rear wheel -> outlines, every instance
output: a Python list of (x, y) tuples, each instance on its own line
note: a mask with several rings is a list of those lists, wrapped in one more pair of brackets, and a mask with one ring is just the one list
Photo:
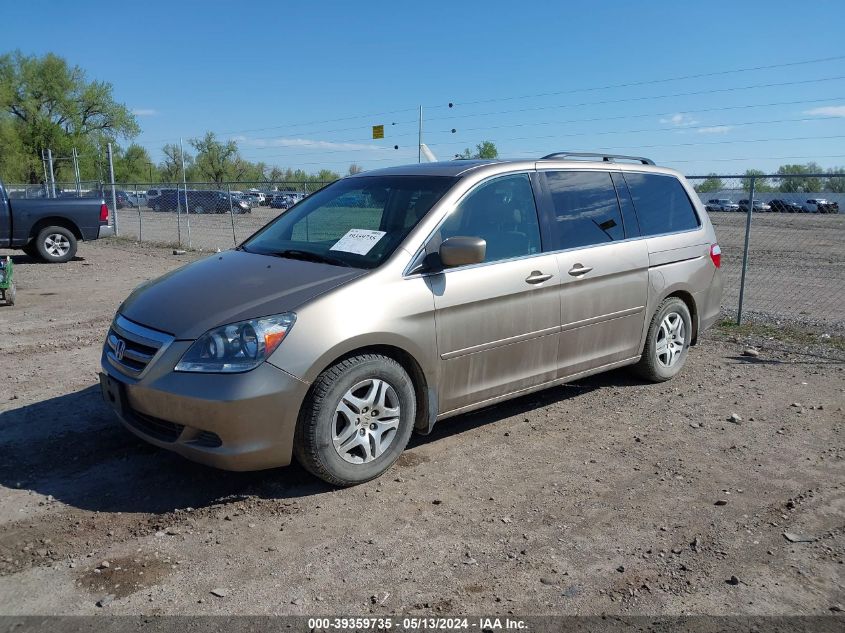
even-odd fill
[(689, 310), (685, 302), (676, 297), (670, 297), (662, 302), (651, 321), (642, 356), (638, 364), (634, 366), (634, 371), (643, 378), (655, 382), (662, 382), (670, 379), (680, 372), (687, 358), (692, 332), (692, 324)]
[(294, 449), (297, 459), (309, 472), (334, 485), (347, 486), (365, 482), (382, 474), (396, 461), (406, 446), (412, 430), (416, 413), (416, 403), (413, 384), (401, 365), (391, 358), (373, 354), (364, 354), (343, 360), (325, 371), (317, 378), (302, 412), (296, 430)]
[(63, 263), (68, 261), (75, 256), (77, 248), (77, 240), (73, 233), (65, 227), (52, 226), (44, 229), (36, 236), (35, 245), (39, 256), (44, 260), (51, 263)]

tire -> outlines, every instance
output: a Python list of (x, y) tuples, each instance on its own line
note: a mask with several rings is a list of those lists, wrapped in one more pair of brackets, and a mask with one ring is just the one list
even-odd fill
[[(413, 383), (400, 364), (390, 358), (374, 354), (363, 354), (342, 360), (322, 373), (314, 382), (299, 418), (294, 439), (294, 454), (302, 466), (312, 474), (333, 485), (348, 486), (372, 480), (388, 470), (405, 449), (412, 431), (416, 414), (416, 402)], [(362, 426), (361, 419), (370, 421)]]
[(39, 257), (45, 261), (51, 263), (63, 263), (68, 261), (75, 256), (77, 249), (77, 242), (76, 238), (72, 232), (66, 228), (58, 226), (51, 226), (43, 229), (36, 238), (35, 243)]
[[(651, 321), (641, 359), (633, 368), (636, 374), (645, 379), (654, 382), (662, 382), (671, 379), (681, 371), (688, 355), (692, 331), (692, 324), (689, 310), (685, 302), (676, 297), (669, 297), (660, 304)], [(663, 342), (670, 336), (670, 345), (664, 347)], [(677, 343), (679, 337), (681, 342)]]

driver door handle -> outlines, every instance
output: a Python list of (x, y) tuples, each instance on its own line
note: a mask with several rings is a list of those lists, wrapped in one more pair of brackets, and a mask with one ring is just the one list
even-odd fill
[(538, 284), (546, 281), (552, 278), (554, 276), (551, 274), (545, 274), (538, 270), (536, 270), (531, 272), (529, 276), (524, 280), (530, 284)]
[(588, 273), (594, 269), (591, 267), (585, 267), (580, 264), (577, 264), (567, 272), (572, 276), (579, 276)]

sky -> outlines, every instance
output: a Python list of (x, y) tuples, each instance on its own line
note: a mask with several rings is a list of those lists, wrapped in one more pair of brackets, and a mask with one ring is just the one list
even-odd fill
[[(781, 164), (814, 161), (827, 168), (845, 163), (845, 2), (743, 1), (560, 2), (466, 1), (250, 2), (148, 0), (143, 3), (31, 0), (5, 5), (2, 53), (17, 49), (27, 54), (53, 52), (84, 69), (89, 78), (111, 82), (115, 98), (135, 112), (143, 132), (135, 139), (159, 162), (162, 146), (214, 132), (222, 139), (235, 139), (245, 159), (315, 172), (325, 168), (344, 173), (352, 162), (369, 169), (418, 161), (419, 106), (423, 116), (423, 140), (441, 161), (485, 140), (494, 141), (502, 157), (539, 157), (555, 151), (597, 151), (642, 155), (691, 175), (708, 173), (733, 174), (752, 168), (773, 171)], [(384, 124), (385, 139), (373, 140), (371, 125)]]

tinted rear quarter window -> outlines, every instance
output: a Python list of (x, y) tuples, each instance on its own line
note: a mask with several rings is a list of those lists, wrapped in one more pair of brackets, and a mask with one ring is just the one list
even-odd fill
[(667, 175), (626, 172), (624, 176), (636, 211), (642, 235), (647, 236), (695, 229), (700, 226), (700, 221), (685, 190), (677, 178)]
[(610, 174), (606, 172), (584, 171), (549, 171), (544, 173), (554, 211), (553, 233), (555, 250), (590, 246), (625, 239), (624, 228), (616, 193)]

